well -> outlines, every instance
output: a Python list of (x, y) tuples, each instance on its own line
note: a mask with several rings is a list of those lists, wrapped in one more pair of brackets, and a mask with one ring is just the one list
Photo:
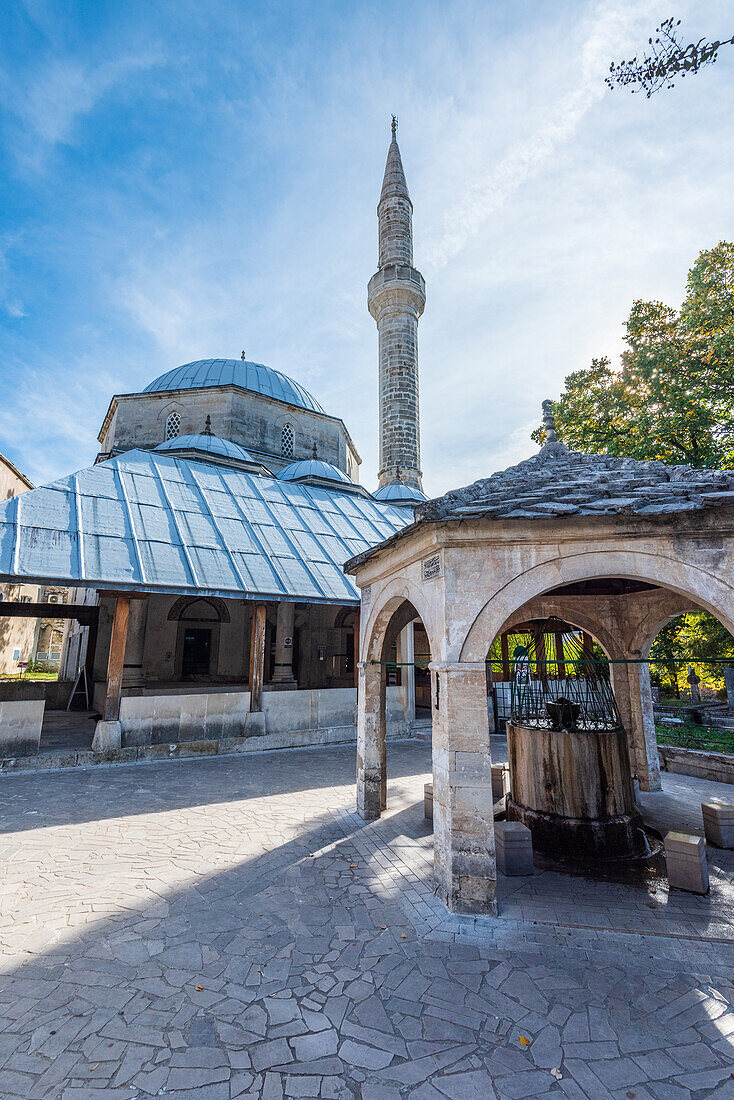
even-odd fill
[(530, 728), (508, 723), (507, 730), (511, 780), (511, 794), (507, 802), (507, 818), (520, 821), (531, 829), (534, 849), (540, 853), (559, 858), (616, 858), (641, 854), (645, 849), (641, 818), (636, 809), (625, 731), (620, 726), (613, 730), (544, 729)]
[(547, 856), (573, 861), (632, 857), (646, 852), (646, 842), (635, 800), (627, 741), (610, 684), (608, 662), (600, 648), (590, 648), (579, 632), (556, 620), (549, 620), (534, 628), (529, 644), (517, 646), (513, 654), (511, 721), (507, 723), (511, 794), (507, 802), (507, 816), (531, 828), (534, 850)]

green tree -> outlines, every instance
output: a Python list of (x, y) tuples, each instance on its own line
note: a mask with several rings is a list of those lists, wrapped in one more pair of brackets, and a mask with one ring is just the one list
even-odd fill
[[(626, 324), (626, 348), (616, 370), (608, 358), (593, 359), (590, 367), (567, 376), (560, 400), (553, 405), (558, 438), (575, 450), (670, 463), (687, 463), (700, 468), (734, 468), (734, 243), (721, 242), (711, 250), (702, 251), (688, 275), (685, 300), (678, 312), (661, 302), (635, 301)], [(719, 689), (722, 685), (721, 666), (707, 660), (734, 658), (734, 639), (712, 615), (703, 611), (677, 617), (660, 632), (650, 652), (652, 677), (675, 693), (685, 686), (686, 664), (693, 664), (703, 683)], [(543, 428), (532, 434), (536, 441), (543, 442)]]
[[(626, 323), (626, 345), (617, 370), (607, 358), (594, 359), (590, 367), (567, 376), (560, 400), (553, 405), (558, 438), (574, 449), (640, 459), (655, 459), (670, 463), (688, 463), (695, 467), (734, 468), (734, 243), (720, 242), (715, 248), (701, 253), (688, 275), (686, 297), (678, 312), (661, 302), (635, 301)], [(542, 427), (532, 437), (542, 443), (544, 436)]]

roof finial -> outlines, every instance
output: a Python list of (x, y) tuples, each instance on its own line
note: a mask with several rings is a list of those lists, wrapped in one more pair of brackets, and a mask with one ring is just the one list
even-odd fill
[(204, 430), (202, 434), (210, 436), (213, 435), (211, 424), (211, 419), (210, 415), (207, 415), (206, 418), (205, 426)]
[(315, 441), (314, 441), (312, 449), (312, 457), (314, 460), (317, 459), (317, 445)]
[(241, 360), (245, 362), (246, 356), (245, 350), (242, 350), (241, 355)]
[(542, 401), (543, 423), (546, 443), (552, 443), (557, 442), (555, 419), (552, 410), (553, 402), (549, 399)]
[(396, 135), (398, 120), (396, 115), (392, 114), (391, 119), (392, 119), (391, 123), (392, 135), (393, 140), (396, 140)]

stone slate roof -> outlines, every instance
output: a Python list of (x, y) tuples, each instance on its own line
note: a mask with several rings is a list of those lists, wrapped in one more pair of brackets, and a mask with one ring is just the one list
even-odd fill
[(687, 465), (669, 465), (655, 461), (644, 461), (571, 451), (563, 443), (553, 442), (545, 445), (537, 455), (514, 466), (419, 506), (415, 510), (415, 522), (479, 516), (495, 519), (537, 519), (562, 516), (623, 514), (649, 516), (689, 512), (720, 504), (734, 504), (734, 471), (695, 469)]

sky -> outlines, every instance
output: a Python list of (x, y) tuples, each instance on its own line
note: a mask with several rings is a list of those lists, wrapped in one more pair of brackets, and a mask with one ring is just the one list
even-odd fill
[(660, 21), (675, 11), (686, 40), (730, 37), (734, 16), (725, 0), (548, 0), (115, 0), (5, 0), (0, 21), (0, 450), (38, 485), (92, 463), (99, 429), (113, 393), (137, 392), (156, 376), (182, 363), (206, 357), (247, 357), (285, 372), (303, 384), (329, 412), (343, 418), (363, 459), (360, 481), (374, 489), (377, 469), (377, 333), (366, 307), (366, 285), (378, 262), (376, 209), (394, 112), (413, 204), (415, 264), (427, 279), (427, 304), (419, 329), (424, 487), (433, 496), (533, 455), (542, 399), (558, 397), (565, 376), (600, 356), (618, 357), (631, 302), (639, 298), (681, 303), (687, 272), (700, 250), (734, 238), (732, 126), (734, 48), (723, 51), (717, 64), (648, 99), (603, 84), (610, 62), (639, 53)]

